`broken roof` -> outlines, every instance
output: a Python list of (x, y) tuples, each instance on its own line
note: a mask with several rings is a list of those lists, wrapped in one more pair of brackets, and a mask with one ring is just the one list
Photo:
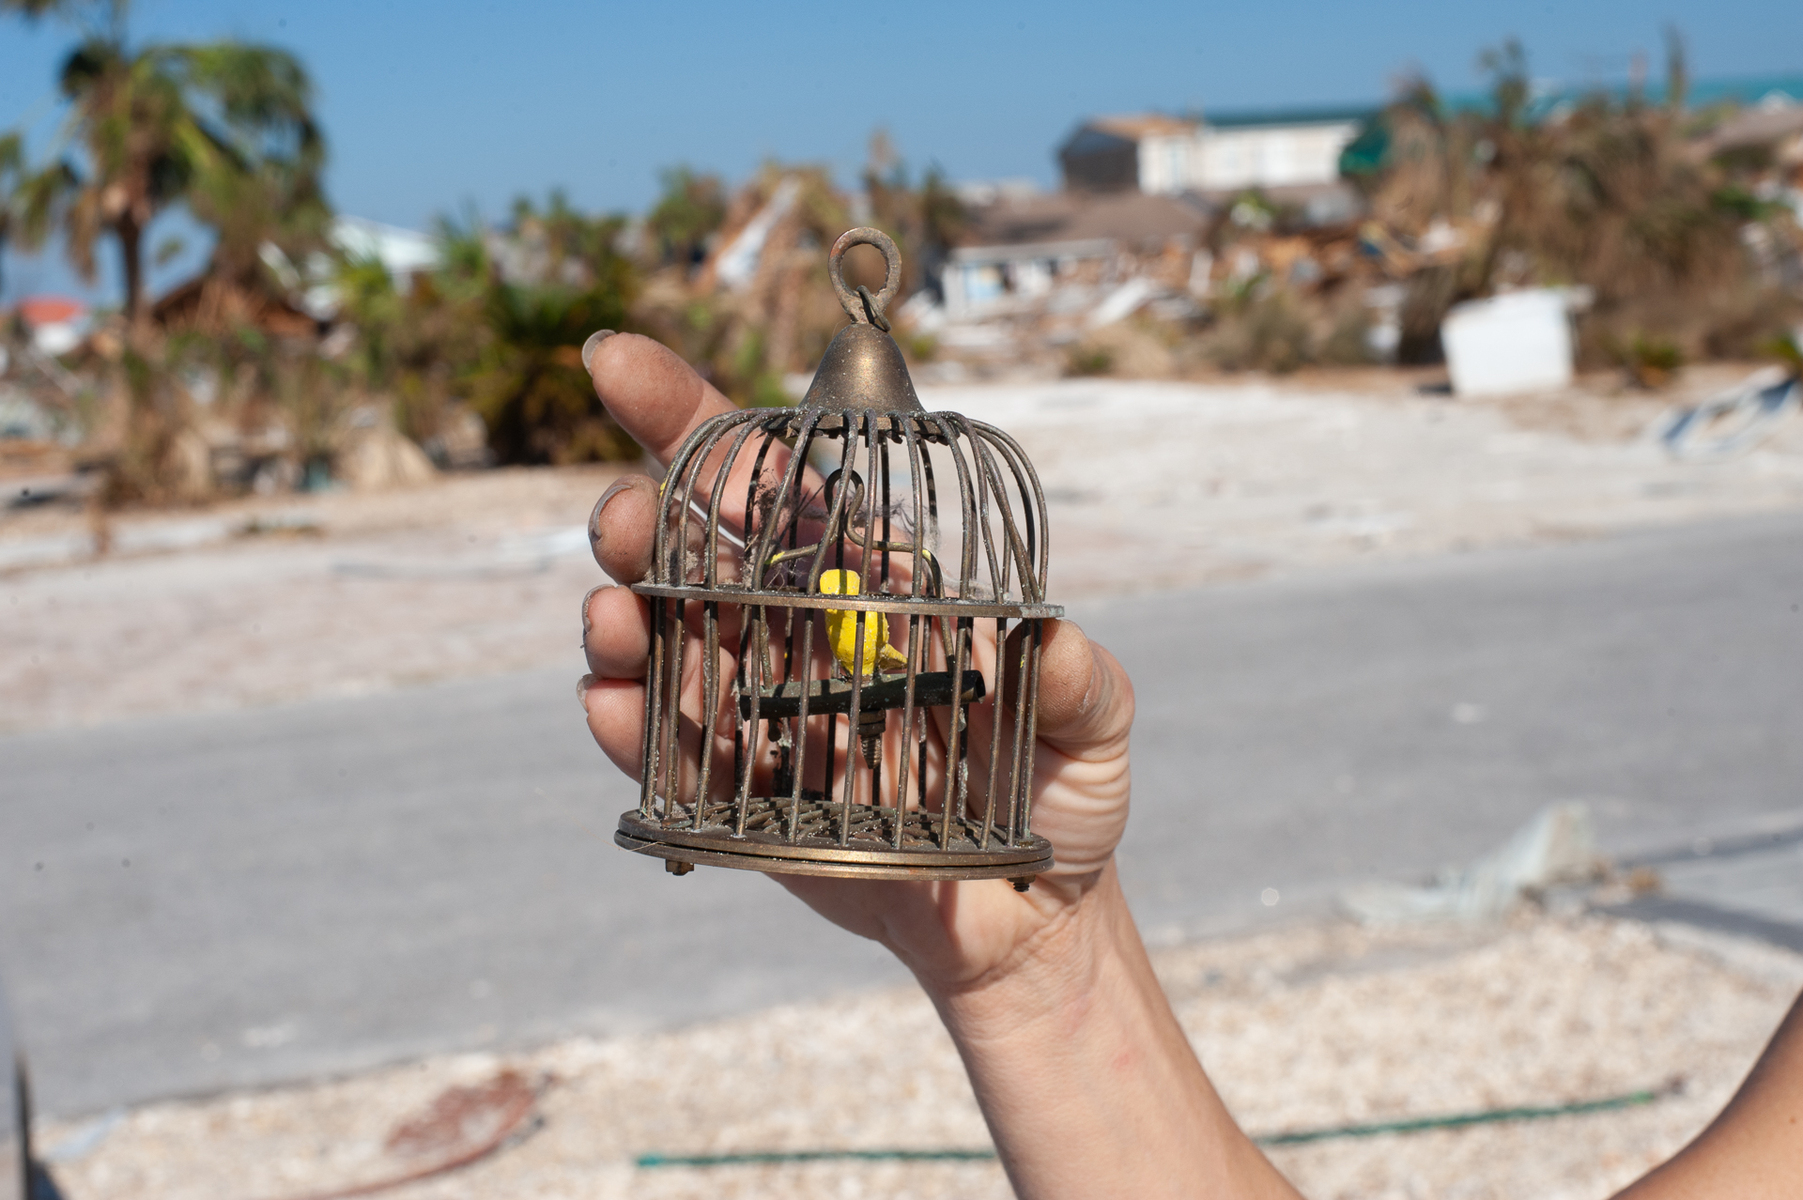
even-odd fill
[(1803, 103), (1768, 102), (1739, 111), (1725, 120), (1701, 140), (1700, 144), (1710, 155), (1737, 148), (1770, 145), (1803, 132)]
[(1101, 134), (1135, 142), (1147, 137), (1193, 135), (1205, 129), (1238, 129), (1359, 123), (1375, 117), (1380, 109), (1369, 105), (1343, 105), (1284, 108), (1265, 110), (1241, 110), (1206, 114), (1192, 118), (1181, 118), (1155, 113), (1099, 116), (1082, 121), (1067, 141), (1067, 146), (1086, 134)]
[(87, 314), (87, 307), (80, 301), (66, 297), (50, 295), (34, 295), (23, 298), (17, 305), (17, 314), (26, 325), (34, 328), (46, 325), (65, 323), (79, 319)]
[(1181, 136), (1195, 134), (1198, 122), (1154, 113), (1143, 114), (1104, 116), (1086, 120), (1080, 128), (1091, 128), (1134, 140), (1150, 136)]
[(1064, 192), (1011, 199), (969, 210), (970, 226), (963, 243), (966, 248), (1057, 244), (1104, 241), (1131, 246), (1199, 238), (1211, 217), (1208, 211), (1191, 200), (1132, 192), (1091, 195)]

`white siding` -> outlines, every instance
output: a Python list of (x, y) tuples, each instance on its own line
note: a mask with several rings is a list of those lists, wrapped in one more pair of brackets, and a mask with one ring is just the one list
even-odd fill
[(1139, 191), (1148, 194), (1175, 194), (1191, 186), (1197, 147), (1196, 135), (1155, 135), (1141, 139), (1137, 147)]
[(1323, 184), (1339, 179), (1339, 155), (1359, 131), (1356, 122), (1220, 129), (1204, 127), (1199, 136), (1189, 185), (1208, 190)]

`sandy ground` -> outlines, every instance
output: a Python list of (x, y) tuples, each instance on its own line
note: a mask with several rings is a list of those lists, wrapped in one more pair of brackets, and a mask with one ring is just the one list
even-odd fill
[[(131, 553), (0, 573), (0, 603), (10, 633), (0, 648), (0, 732), (98, 723), (139, 714), (215, 711), (322, 695), (345, 695), (457, 676), (502, 672), (579, 659), (581, 597), (604, 578), (590, 556), (583, 528), (596, 498), (624, 467), (503, 472), (453, 476), (425, 488), (370, 496), (342, 494), (231, 504), (198, 514), (126, 516), (120, 530), (197, 529), (210, 540), (186, 549)], [(0, 537), (44, 539), (82, 521), (80, 515), (29, 512), (0, 524)]]
[(1093, 384), (1071, 380), (1052, 387), (938, 389), (928, 403), (957, 409), (1015, 432), (1041, 474), (1051, 507), (1054, 594), (1070, 596), (1188, 586), (1376, 557), (1419, 556), (1500, 544), (1589, 537), (1615, 530), (1803, 504), (1803, 420), (1794, 420), (1756, 454), (1723, 464), (1677, 463), (1640, 434), (1669, 400), (1579, 392), (1480, 403), (1375, 386), (1356, 376), (1350, 386)]
[[(1170, 384), (1083, 380), (923, 391), (930, 406), (956, 408), (1016, 433), (1037, 465), (1051, 506), (1054, 600), (1193, 585), (1359, 560), (1430, 554), (1803, 505), (1803, 420), (1794, 419), (1760, 450), (1728, 463), (1677, 464), (1636, 435), (1674, 397), (1707, 393), (1738, 372), (1695, 370), (1678, 392), (1656, 398), (1595, 388), (1546, 397), (1472, 403), (1431, 394), (1377, 372), (1273, 382)], [(587, 556), (582, 529), (594, 501), (618, 470), (502, 471), (452, 477), (409, 492), (246, 500), (200, 512), (123, 515), (113, 525), (114, 554), (91, 557), (85, 516), (53, 507), (0, 512), (0, 603), (8, 635), (0, 644), (0, 732), (89, 724), (136, 715), (217, 710), (568, 662), (575, 671), (580, 596), (605, 579)]]
[[(1524, 913), (1499, 926), (1372, 931), (1333, 922), (1160, 951), (1159, 969), (1186, 1029), (1239, 1121), (1255, 1135), (1498, 1108), (1555, 1106), (1677, 1084), (1677, 1092), (1646, 1104), (1600, 1113), (1272, 1148), (1273, 1161), (1312, 1198), (1603, 1197), (1686, 1143), (1731, 1095), (1803, 981), (1803, 956), (1729, 939), (1606, 919)], [(956, 1055), (925, 999), (913, 990), (856, 995), (653, 1036), (565, 1042), (507, 1061), (476, 1055), (420, 1062), (347, 1080), (257, 1094), (148, 1106), (117, 1120), (88, 1152), (56, 1168), (73, 1200), (155, 1196), (178, 1200), (263, 1200), (312, 1194), (382, 1178), (404, 1165), (382, 1149), (387, 1133), (447, 1088), (488, 1078), (507, 1066), (544, 1081), (537, 1126), (484, 1162), (388, 1193), (396, 1197), (1003, 1197), (1010, 1191), (994, 1163), (869, 1162), (638, 1168), (638, 1155), (877, 1148), (982, 1149), (990, 1144)], [(44, 1144), (94, 1142), (95, 1126), (46, 1127)]]

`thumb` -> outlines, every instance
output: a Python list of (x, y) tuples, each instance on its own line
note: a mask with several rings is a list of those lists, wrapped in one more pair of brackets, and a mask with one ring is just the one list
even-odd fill
[[(1040, 657), (1037, 737), (1074, 759), (1095, 759), (1119, 755), (1129, 733), (1134, 714), (1134, 692), (1127, 674), (1112, 654), (1087, 638), (1079, 626), (1068, 620), (1049, 620), (1045, 623)], [(1017, 638), (1025, 635), (1024, 627), (1009, 637), (1011, 651), (1018, 648)], [(1019, 662), (1017, 653), (1010, 652), (1008, 662)], [(1008, 686), (1003, 696), (1014, 696), (1014, 687)]]

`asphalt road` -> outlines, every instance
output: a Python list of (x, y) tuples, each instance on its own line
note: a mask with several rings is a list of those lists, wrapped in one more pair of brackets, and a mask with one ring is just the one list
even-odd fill
[[(0, 954), (46, 1110), (69, 1115), (142, 1099), (342, 1071), (423, 1052), (515, 1044), (573, 1032), (646, 1028), (904, 977), (881, 952), (824, 924), (762, 877), (712, 869), (678, 879), (610, 844), (612, 820), (634, 797), (588, 741), (573, 695), (576, 661), (566, 668), (215, 717), (145, 721), (0, 739)], [(1159, 937), (1306, 911), (1356, 877), (1410, 875), (1483, 852), (1549, 801), (1589, 800), (1606, 847), (1646, 850), (1803, 809), (1803, 516), (1792, 515), (1527, 550), (1489, 552), (1088, 606), (1074, 615), (1128, 664), (1139, 690), (1135, 808), (1122, 864), (1144, 924)]]

